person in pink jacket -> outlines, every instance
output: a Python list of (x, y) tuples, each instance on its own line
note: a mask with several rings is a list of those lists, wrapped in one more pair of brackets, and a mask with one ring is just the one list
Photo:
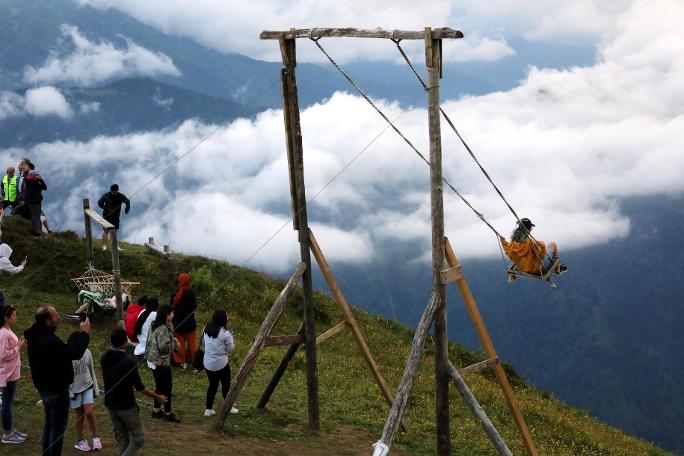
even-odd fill
[(14, 334), (11, 328), (16, 324), (17, 318), (17, 313), (15, 308), (9, 304), (2, 307), (3, 326), (0, 329), (0, 387), (3, 388), (2, 418), (3, 432), (1, 440), (3, 444), (14, 444), (23, 443), (28, 436), (24, 433), (20, 432), (13, 428), (12, 417), (12, 407), (17, 386), (17, 382), (20, 377), (20, 350), (26, 343), (23, 337), (20, 339)]

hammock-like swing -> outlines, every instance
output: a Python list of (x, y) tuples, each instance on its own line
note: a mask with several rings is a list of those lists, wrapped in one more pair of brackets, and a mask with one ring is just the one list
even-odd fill
[[(101, 312), (105, 314), (112, 314), (116, 311), (116, 307), (111, 305), (113, 298), (116, 294), (116, 290), (114, 286), (114, 278), (113, 274), (95, 269), (91, 264), (88, 268), (81, 276), (71, 279), (79, 290), (77, 299), (79, 308), (86, 304), (88, 304), (83, 312), (89, 316), (96, 312)], [(121, 280), (122, 293), (129, 297), (133, 288), (141, 282)], [(75, 320), (79, 318), (78, 312), (69, 315), (67, 318)]]

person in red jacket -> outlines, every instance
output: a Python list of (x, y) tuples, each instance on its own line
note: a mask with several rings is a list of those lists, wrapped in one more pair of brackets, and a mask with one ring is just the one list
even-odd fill
[(126, 315), (124, 318), (124, 327), (129, 340), (134, 343), (138, 343), (138, 339), (135, 333), (135, 326), (138, 318), (144, 309), (148, 298), (145, 294), (139, 299), (139, 303), (131, 303), (127, 306), (126, 311)]

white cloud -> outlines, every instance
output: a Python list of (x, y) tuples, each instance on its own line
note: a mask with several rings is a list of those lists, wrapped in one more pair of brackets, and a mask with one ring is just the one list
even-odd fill
[(25, 95), (25, 101), (24, 108), (27, 113), (38, 117), (42, 116), (53, 115), (66, 119), (70, 118), (73, 113), (69, 103), (61, 92), (57, 89), (51, 86), (46, 86), (28, 90)]
[(101, 106), (101, 102), (83, 102), (79, 104), (79, 113), (83, 114), (87, 114), (97, 112), (99, 112)]
[(0, 121), (7, 118), (20, 116), (24, 114), (24, 98), (20, 95), (13, 92), (5, 91), (0, 91)]
[[(595, 66), (564, 70), (533, 69), (526, 80), (515, 90), (445, 102), (444, 107), (518, 213), (535, 220), (537, 238), (560, 243), (561, 251), (598, 244), (629, 235), (630, 221), (620, 213), (619, 200), (624, 197), (684, 192), (684, 43), (684, 32), (674, 18), (684, 16), (684, 5), (675, 0), (641, 0), (619, 19), (614, 38), (601, 46)], [(66, 226), (81, 229), (79, 203), (85, 189), (93, 199), (115, 180), (129, 196), (175, 159), (212, 133), (193, 153), (133, 198), (134, 212), (124, 223), (124, 238), (141, 242), (151, 235), (180, 249), (228, 258), (238, 264), (250, 257), (281, 225), (286, 227), (260, 254), (256, 265), (280, 272), (290, 268), (297, 255), (288, 209), (290, 200), (281, 111), (268, 110), (252, 121), (243, 119), (218, 127), (189, 121), (172, 131), (93, 139), (87, 143), (58, 143), (38, 145), (26, 154), (39, 157), (43, 175), (68, 184), (78, 169), (90, 171), (82, 186), (70, 185), (68, 202), (47, 200)], [(429, 171), (391, 130), (373, 142), (386, 125), (362, 99), (346, 94), (338, 94), (302, 112), (309, 218), (332, 261), (367, 261), (383, 242), (392, 242), (420, 245), (425, 253), (430, 249)], [(512, 216), (443, 122), (444, 174), (501, 233), (508, 234), (515, 224)], [(448, 189), (445, 193), (446, 231), (461, 257), (498, 255), (498, 246), (492, 234)], [(378, 104), (419, 149), (427, 154), (427, 112), (422, 107), (403, 111), (398, 104), (377, 100)], [(371, 142), (371, 146), (342, 175), (337, 173)], [(644, 31), (643, 17), (653, 17), (655, 22)], [(144, 202), (151, 208), (142, 214), (134, 210)], [(639, 34), (648, 33), (650, 40), (638, 39)]]
[(91, 86), (112, 79), (137, 76), (151, 76), (164, 74), (175, 75), (181, 74), (168, 56), (148, 50), (136, 44), (130, 39), (122, 37), (126, 44), (125, 48), (119, 49), (113, 43), (106, 41), (95, 43), (89, 40), (74, 26), (64, 24), (61, 28), (62, 41), (58, 49), (52, 52), (41, 67), (36, 69), (28, 65), (24, 72), (24, 81), (31, 84), (48, 84), (65, 83), (76, 84), (80, 86)]
[[(170, 0), (163, 3), (137, 0), (80, 0), (82, 4), (89, 4), (99, 7), (110, 6), (121, 10), (167, 33), (190, 37), (207, 46), (223, 52), (237, 52), (259, 59), (272, 61), (281, 59), (277, 43), (259, 40), (259, 33), (263, 30), (285, 30), (290, 28), (341, 27), (373, 28), (422, 30), (427, 24), (435, 27), (450, 26), (458, 29), (459, 23), (448, 20), (453, 9), (453, 2), (449, 0), (435, 0), (419, 3), (408, 0), (350, 0), (342, 2), (327, 0), (312, 2), (308, 0), (298, 0), (285, 3), (272, 0), (236, 0), (229, 2), (217, 0), (199, 0), (191, 3), (181, 0)], [(358, 60), (394, 60), (396, 55), (391, 44), (384, 40), (361, 40), (337, 39), (322, 41), (339, 62)], [(515, 53), (504, 40), (487, 37), (470, 29), (467, 34), (473, 36), (455, 46), (455, 51), (445, 53), (445, 57), (455, 61), (478, 60), (492, 61)], [(326, 59), (313, 45), (305, 40), (299, 40), (298, 60), (322, 62)], [(268, 12), (254, 15), (255, 11)]]

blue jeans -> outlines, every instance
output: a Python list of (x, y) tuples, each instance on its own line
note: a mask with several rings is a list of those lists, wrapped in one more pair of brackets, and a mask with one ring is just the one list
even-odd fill
[(546, 253), (546, 256), (544, 260), (544, 271), (548, 271), (551, 267), (556, 258), (553, 257), (554, 251), (549, 249)]
[(12, 407), (16, 391), (17, 385), (17, 381), (8, 381), (4, 389), (2, 397), (2, 423), (5, 434), (10, 434), (13, 428), (12, 417)]
[(45, 413), (45, 422), (43, 430), (42, 445), (43, 451), (42, 456), (60, 456), (62, 453), (63, 439), (67, 424), (69, 411), (69, 392), (67, 387), (59, 391), (39, 391), (42, 400)]

